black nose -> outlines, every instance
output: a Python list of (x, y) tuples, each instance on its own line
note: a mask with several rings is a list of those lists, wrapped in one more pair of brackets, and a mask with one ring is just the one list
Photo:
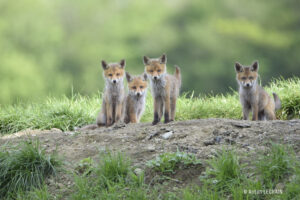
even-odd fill
[(155, 75), (154, 79), (157, 80), (157, 77)]
[(116, 80), (113, 80), (113, 83), (116, 83)]
[(137, 96), (140, 96), (140, 93), (137, 93)]
[(248, 83), (245, 85), (248, 87), (251, 85)]

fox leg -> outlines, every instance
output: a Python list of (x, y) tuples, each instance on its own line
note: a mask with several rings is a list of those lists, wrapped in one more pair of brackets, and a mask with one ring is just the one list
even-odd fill
[(247, 105), (243, 105), (243, 120), (248, 120), (250, 111), (250, 107)]
[(130, 123), (137, 123), (138, 122), (137, 118), (136, 113), (132, 112), (128, 115), (130, 115)]
[(115, 119), (115, 122), (119, 122), (121, 120), (122, 114), (123, 106), (122, 102), (118, 103), (116, 105)]
[(258, 119), (258, 111), (259, 113), (258, 108), (258, 104), (254, 104), (252, 107), (252, 121), (257, 121)]
[(168, 94), (165, 98), (164, 103), (165, 101), (164, 106), (164, 110), (165, 108), (164, 113), (164, 123), (166, 123), (170, 122), (170, 97)]
[(161, 104), (162, 104), (161, 98), (156, 97), (154, 100), (154, 119), (152, 123), (152, 125), (156, 125), (161, 119), (161, 113), (162, 115), (161, 111), (162, 109), (161, 106), (162, 108)]
[(106, 126), (109, 126), (113, 124), (113, 104), (111, 103), (107, 103), (106, 106)]
[(175, 121), (176, 106), (176, 98), (174, 97), (172, 98), (171, 99), (171, 116), (170, 121)]

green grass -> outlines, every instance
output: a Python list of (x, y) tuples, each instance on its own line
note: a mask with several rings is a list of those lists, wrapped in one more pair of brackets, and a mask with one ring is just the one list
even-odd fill
[(210, 167), (206, 169), (208, 170), (207, 171), (206, 175), (211, 177), (212, 178), (212, 182), (215, 186), (218, 191), (229, 191), (232, 186), (236, 186), (240, 184), (245, 178), (243, 174), (241, 169), (242, 167), (240, 164), (239, 158), (235, 152), (233, 151), (226, 150), (222, 150), (215, 158), (211, 159), (208, 163)]
[[(296, 158), (294, 153), (291, 149), (279, 144), (271, 144), (271, 147), (269, 151), (267, 151), (264, 155), (259, 158), (256, 164), (257, 166), (257, 171), (260, 176), (262, 181), (266, 188), (274, 188), (283, 178), (288, 176), (294, 173), (296, 169), (295, 170), (295, 166), (297, 166)], [(299, 164), (298, 167), (300, 167)]]
[[(12, 133), (26, 129), (45, 129), (58, 128), (64, 131), (69, 130), (74, 130), (75, 127), (79, 127), (87, 124), (94, 123), (98, 112), (101, 106), (101, 99), (99, 95), (92, 97), (84, 97), (77, 94), (70, 98), (64, 97), (59, 99), (49, 98), (44, 102), (35, 104), (30, 104), (2, 105), (0, 112), (0, 133), (4, 134), (8, 133)], [(230, 94), (211, 96), (212, 95), (196, 97), (192, 95), (183, 94), (178, 100), (176, 114), (176, 120), (186, 120), (202, 118), (220, 118), (241, 119), (242, 115), (242, 111), (237, 92), (234, 92)], [(300, 78), (287, 79), (289, 80), (275, 79), (266, 89), (269, 93), (276, 92), (282, 100), (282, 109), (277, 112), (278, 118), (283, 119), (300, 118)], [(153, 101), (150, 92), (147, 97), (147, 102), (145, 112), (141, 120), (143, 122), (151, 122), (153, 119)]]
[(147, 166), (151, 168), (164, 174), (173, 173), (180, 167), (187, 167), (191, 165), (197, 165), (201, 164), (200, 160), (198, 160), (194, 154), (190, 154), (183, 152), (178, 151), (175, 153), (164, 153), (156, 157), (155, 159), (148, 161)]
[(55, 175), (57, 168), (61, 163), (54, 154), (48, 155), (45, 152), (41, 147), (39, 141), (25, 141), (18, 146), (14, 148), (14, 150), (9, 151), (2, 147), (0, 154), (0, 198), (10, 196), (14, 196), (17, 191), (24, 191), (29, 190), (33, 188), (41, 188), (43, 184), (45, 179), (51, 175)]
[[(292, 149), (286, 146), (277, 144), (272, 144), (258, 159), (251, 159), (248, 154), (239, 155), (235, 150), (223, 150), (219, 152), (217, 156), (207, 161), (206, 172), (205, 176), (199, 177), (200, 185), (192, 184), (186, 187), (179, 188), (173, 191), (166, 190), (165, 184), (156, 183), (155, 185), (147, 185), (144, 180), (144, 174), (135, 175), (134, 170), (128, 157), (121, 153), (116, 153), (108, 152), (99, 154), (100, 158), (99, 163), (94, 165), (94, 161), (90, 158), (84, 159), (78, 163), (88, 165), (89, 173), (74, 174), (74, 180), (75, 184), (71, 190), (71, 194), (66, 198), (74, 200), (94, 200), (98, 199), (115, 200), (123, 199), (126, 200), (223, 200), (227, 199), (240, 200), (246, 199), (251, 200), (266, 200), (281, 199), (285, 200), (294, 199), (299, 199), (300, 195), (300, 165)], [(59, 199), (63, 194), (49, 192), (47, 186), (42, 185), (27, 192), (16, 190), (16, 198), (25, 200), (48, 199)], [(195, 162), (199, 163), (199, 160), (189, 154), (181, 152), (167, 153), (158, 156), (166, 158), (163, 163), (161, 159), (150, 161), (151, 164), (159, 163), (168, 167), (164, 168), (165, 171), (187, 170), (180, 168), (170, 168), (166, 163), (178, 159), (183, 163), (190, 164)], [(284, 183), (283, 194), (262, 194), (258, 195), (252, 194), (245, 194), (243, 190), (262, 190), (275, 189), (278, 183)], [(246, 159), (250, 159), (245, 166), (241, 162)], [(249, 173), (254, 176), (248, 177)]]
[(72, 199), (76, 200), (91, 199), (108, 199), (106, 200), (115, 199), (142, 199), (140, 200), (147, 199), (147, 190), (144, 184), (144, 177), (143, 173), (139, 175), (135, 175), (130, 161), (124, 154), (120, 153), (114, 153), (109, 152), (105, 153), (101, 153), (100, 156), (101, 158), (99, 164), (94, 168), (89, 176), (81, 176), (75, 175), (75, 184), (76, 192), (72, 195)]

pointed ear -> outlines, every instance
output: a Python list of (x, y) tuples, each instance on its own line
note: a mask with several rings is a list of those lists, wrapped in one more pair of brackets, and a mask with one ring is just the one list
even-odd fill
[(126, 71), (126, 76), (127, 82), (131, 82), (132, 80), (132, 79), (131, 75), (127, 72)]
[(150, 58), (146, 56), (144, 56), (143, 59), (144, 65), (149, 65)]
[(256, 60), (252, 65), (251, 67), (251, 71), (253, 71), (257, 72), (259, 68), (258, 60), (257, 62)]
[(167, 62), (167, 58), (166, 54), (163, 54), (160, 58), (160, 63), (162, 64), (166, 64)]
[(243, 70), (243, 68), (241, 64), (237, 62), (235, 64), (235, 69), (237, 73), (244, 71)]
[(107, 65), (106, 61), (102, 60), (101, 63), (104, 70), (107, 69)]
[(122, 59), (120, 62), (121, 69), (122, 68), (124, 68), (126, 64), (125, 59)]
[(147, 81), (148, 78), (146, 73), (143, 73), (143, 77), (142, 75), (144, 81)]

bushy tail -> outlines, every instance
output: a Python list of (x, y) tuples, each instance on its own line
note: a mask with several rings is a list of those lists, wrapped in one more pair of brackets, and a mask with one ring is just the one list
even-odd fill
[(181, 87), (181, 71), (179, 66), (175, 65), (175, 74), (174, 75), (179, 82), (179, 83)]
[(277, 110), (281, 108), (281, 102), (277, 94), (275, 93), (273, 93), (273, 96), (275, 104), (275, 110)]

